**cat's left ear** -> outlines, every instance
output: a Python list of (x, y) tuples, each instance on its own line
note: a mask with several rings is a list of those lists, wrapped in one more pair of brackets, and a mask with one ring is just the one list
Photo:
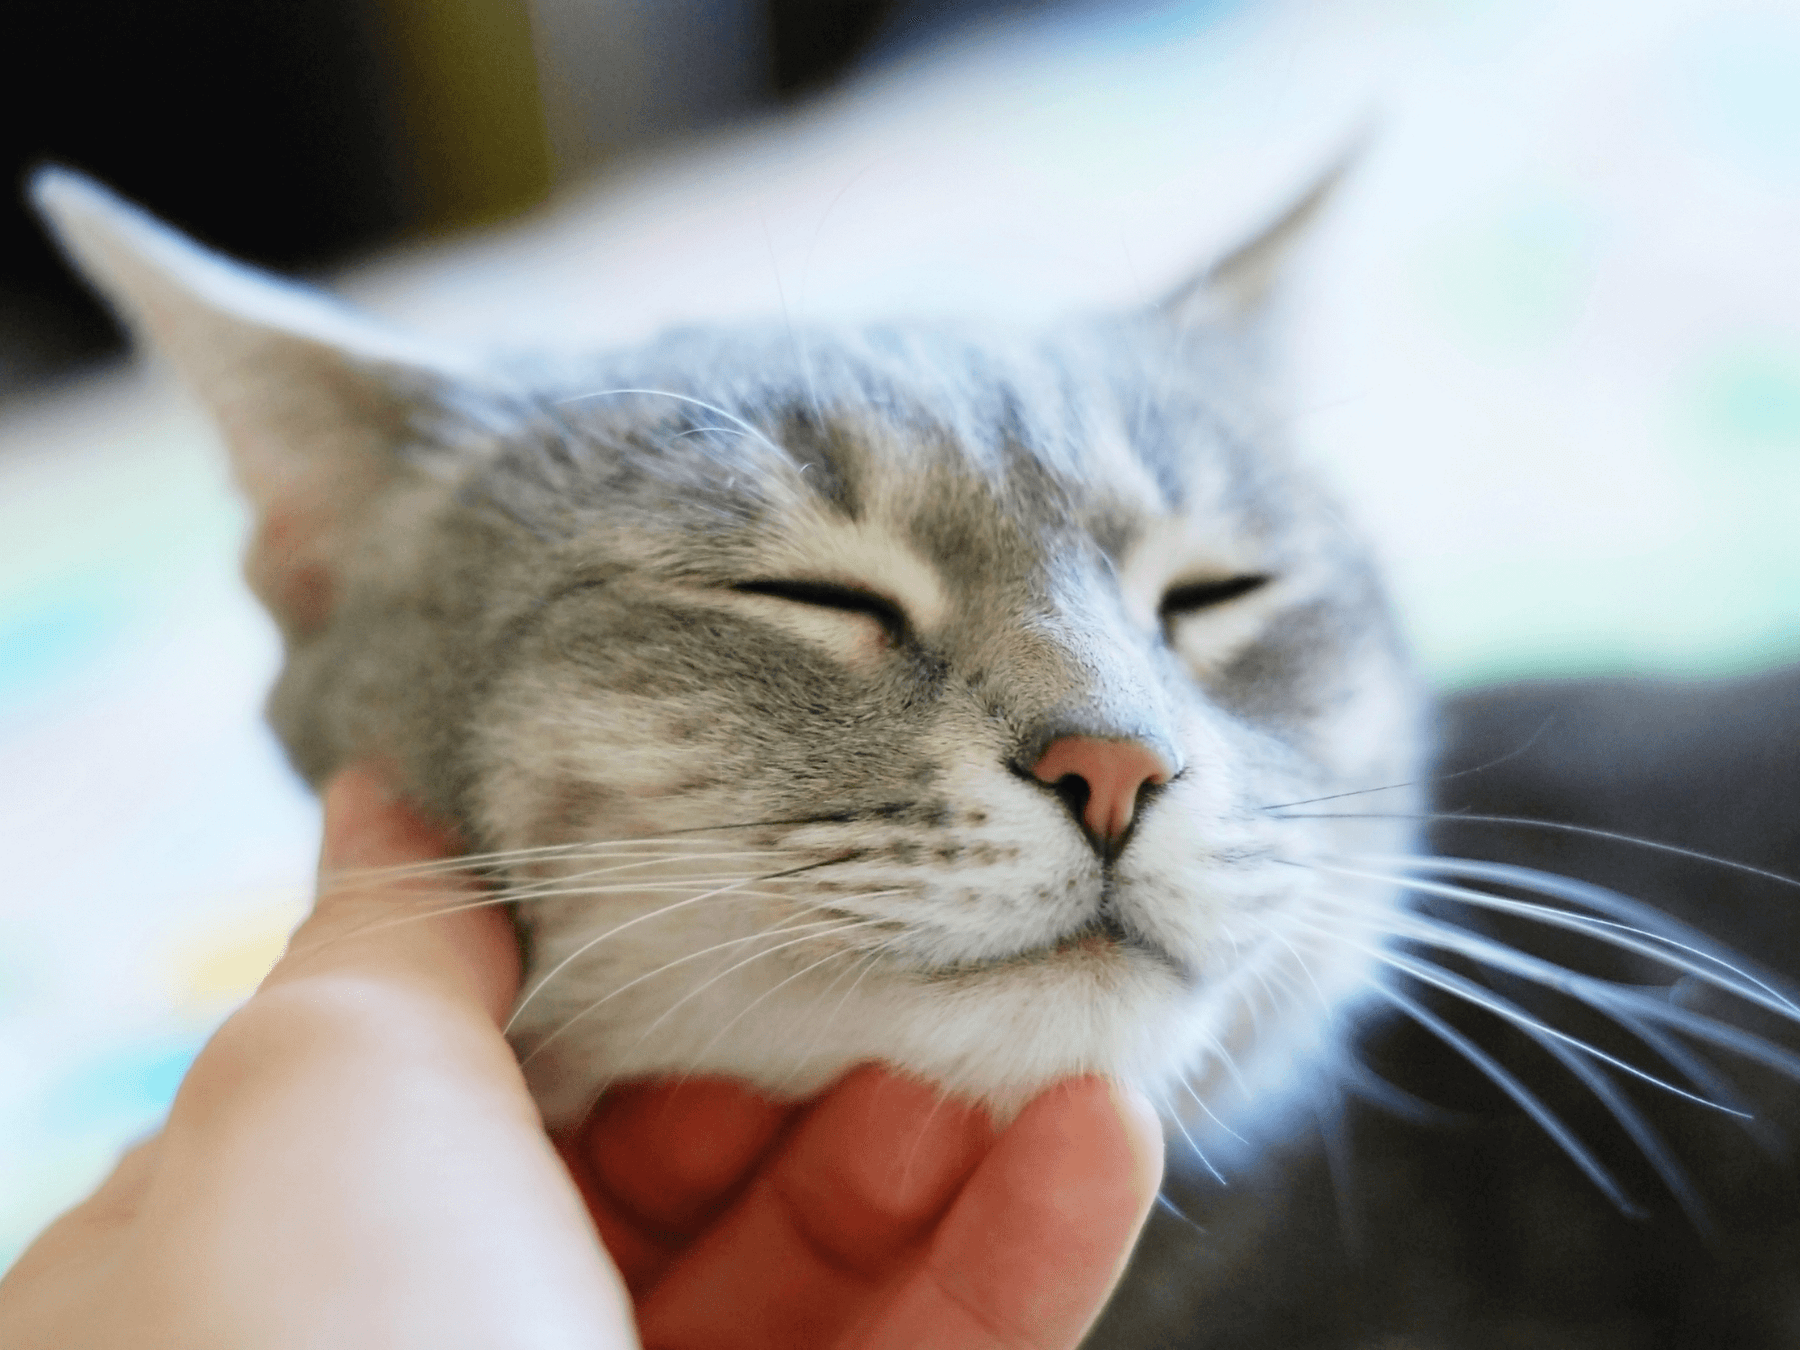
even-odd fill
[(245, 562), (250, 583), (288, 633), (300, 636), (324, 626), (337, 590), (338, 570), (380, 490), (413, 470), (398, 452), (412, 437), (422, 409), (452, 403), (451, 393), (473, 374), (472, 364), (375, 324), (323, 293), (275, 278), (204, 250), (155, 218), (79, 174), (50, 167), (31, 180), (31, 197), (76, 265), (130, 325), (168, 360), (217, 420), (229, 448), (236, 477), (256, 510), (257, 530)]
[(1155, 309), (1178, 327), (1207, 326), (1250, 329), (1267, 313), (1294, 255), (1330, 205), (1361, 155), (1366, 137), (1360, 137), (1313, 178), (1309, 185), (1268, 223), (1162, 299)]

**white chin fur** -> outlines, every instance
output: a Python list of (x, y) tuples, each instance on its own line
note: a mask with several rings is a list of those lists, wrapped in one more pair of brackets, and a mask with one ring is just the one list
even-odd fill
[(1337, 954), (1328, 966), (1308, 954), (1317, 991), (1308, 986), (1309, 1012), (1267, 1006), (1270, 987), (1306, 977), (1280, 968), (1287, 953), (1274, 947), (1221, 979), (1186, 988), (1166, 964), (1136, 952), (1073, 952), (1013, 966), (932, 979), (896, 972), (858, 977), (852, 956), (791, 979), (791, 971), (757, 975), (753, 966), (698, 989), (708, 975), (652, 980), (596, 1006), (599, 989), (534, 1003), (512, 1030), (531, 1090), (552, 1130), (572, 1128), (611, 1083), (674, 1072), (735, 1077), (781, 1099), (811, 1095), (859, 1062), (880, 1061), (905, 1069), (957, 1095), (981, 1101), (997, 1119), (1006, 1120), (1048, 1084), (1074, 1075), (1101, 1074), (1140, 1086), (1174, 1118), (1188, 1114), (1197, 1085), (1212, 1112), (1241, 1114), (1246, 1095), (1269, 1103), (1292, 1073), (1326, 1048), (1318, 998), (1342, 999), (1366, 977), (1366, 961)]

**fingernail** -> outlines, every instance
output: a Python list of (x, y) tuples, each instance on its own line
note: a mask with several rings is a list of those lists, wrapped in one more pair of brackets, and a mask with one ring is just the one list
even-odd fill
[(1147, 1098), (1136, 1087), (1109, 1078), (1108, 1089), (1137, 1163), (1141, 1193), (1153, 1199), (1160, 1187), (1164, 1166), (1164, 1137), (1160, 1116)]

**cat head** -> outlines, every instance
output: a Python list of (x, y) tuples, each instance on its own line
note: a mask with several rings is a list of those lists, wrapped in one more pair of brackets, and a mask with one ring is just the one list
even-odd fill
[(570, 1119), (615, 1077), (673, 1070), (737, 1073), (774, 1090), (809, 1091), (858, 1059), (885, 1058), (1006, 1108), (1056, 1076), (1098, 1070), (1159, 1087), (1212, 1073), (1253, 1042), (1289, 1047), (1364, 979), (1368, 958), (1326, 935), (1328, 908), (1389, 902), (1309, 867), (1349, 842), (1342, 822), (1283, 818), (1272, 806), (1417, 778), (1419, 697), (1370, 562), (1329, 497), (1288, 451), (1260, 392), (1253, 330), (1281, 248), (1319, 204), (1323, 189), (1162, 306), (1027, 331), (953, 322), (814, 331), (779, 325), (680, 330), (633, 351), (482, 358), (394, 335), (327, 299), (211, 256), (82, 178), (50, 170), (34, 190), (73, 256), (214, 411), (258, 520), (246, 570), (287, 641), (270, 715), (299, 770), (315, 783), (351, 759), (376, 757), (501, 864), (530, 960), (527, 989), (511, 1029), (548, 1116)]

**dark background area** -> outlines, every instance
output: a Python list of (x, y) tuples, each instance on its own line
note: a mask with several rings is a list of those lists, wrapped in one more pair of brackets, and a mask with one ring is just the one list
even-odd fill
[[(413, 3), (403, 0), (83, 0), (78, 4), (13, 6), (0, 59), (0, 160), (5, 168), (6, 200), (0, 207), (0, 399), (118, 350), (122, 342), (112, 322), (63, 266), (22, 201), (23, 180), (35, 165), (57, 161), (89, 172), (211, 245), (264, 265), (307, 273), (387, 242), (504, 219), (544, 198), (559, 176), (544, 129), (526, 0)], [(1015, 0), (762, 0), (763, 46), (741, 57), (764, 67), (748, 74), (754, 105), (727, 110), (735, 117), (791, 103), (830, 83), (875, 45), (899, 49), (963, 22), (1050, 7)], [(614, 144), (602, 146), (595, 163), (659, 132), (636, 124)]]

